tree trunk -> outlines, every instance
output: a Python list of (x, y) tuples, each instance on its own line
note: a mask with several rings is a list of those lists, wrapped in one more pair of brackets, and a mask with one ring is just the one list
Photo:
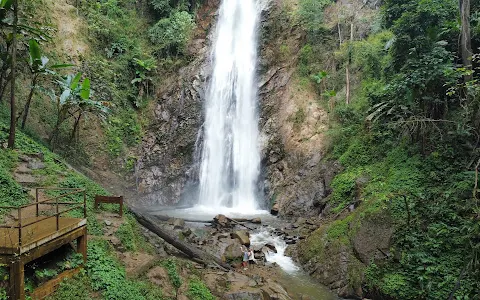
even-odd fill
[(3, 97), (6, 90), (9, 82), (10, 82), (10, 77), (6, 77), (4, 80), (4, 84), (2, 81), (2, 86), (0, 86), (0, 103), (4, 102), (3, 101)]
[(18, 15), (18, 0), (14, 0), (13, 4), (14, 10), (13, 30), (12, 47), (13, 45), (12, 51), (11, 74), (11, 100), (10, 125), (10, 129), (8, 143), (8, 147), (12, 149), (14, 148), (15, 144), (16, 119), (15, 96), (16, 67), (17, 38), (16, 37), (17, 33)]
[(70, 138), (70, 142), (74, 142), (75, 141), (75, 137), (78, 130), (81, 118), (83, 114), (81, 110), (77, 118), (75, 118), (74, 126), (72, 130), (72, 132)]
[(346, 71), (346, 103), (347, 105), (350, 104), (350, 76), (349, 69), (349, 65), (347, 62)]
[(5, 85), (4, 87), (4, 80), (5, 74), (4, 70), (1, 70), (0, 77), (0, 103), (2, 103), (4, 91), (4, 88), (7, 86)]
[(339, 45), (341, 46), (343, 41), (342, 40), (341, 27), (339, 21), (337, 24), (339, 39)]
[(23, 117), (21, 127), (22, 131), (25, 127), (25, 126), (29, 112), (29, 110), (31, 102), (34, 92), (35, 89), (38, 76), (39, 75), (34, 75), (32, 80), (32, 84), (30, 92), (25, 105), (23, 113)]
[[(7, 75), (8, 68), (8, 64), (5, 64), (2, 68), (0, 78), (0, 103), (4, 102), (3, 101), (3, 96), (10, 79), (10, 74)], [(7, 62), (8, 58), (8, 54), (10, 51), (10, 45), (7, 43), (6, 51), (7, 55), (7, 57), (4, 62)]]
[[(470, 20), (470, 0), (460, 0), (460, 5), (461, 27), (461, 47), (462, 61), (465, 68), (470, 71), (472, 70), (472, 59), (471, 61), (472, 53), (471, 43)], [(473, 75), (469, 74), (464, 77), (465, 82), (472, 80), (472, 76)]]
[(218, 258), (197, 248), (182, 241), (173, 233), (163, 228), (156, 224), (154, 219), (144, 213), (139, 212), (130, 208), (130, 210), (133, 214), (137, 221), (146, 228), (164, 240), (168, 243), (181, 251), (190, 257), (194, 259), (202, 261), (205, 264), (212, 263), (224, 269), (231, 270), (231, 266), (223, 262)]
[[(350, 74), (349, 70), (350, 62), (350, 58), (351, 54), (350, 53), (350, 48), (348, 51), (347, 63), (346, 70), (346, 103), (347, 105), (350, 104)], [(353, 36), (354, 26), (352, 21), (351, 25), (350, 38), (350, 43), (354, 42), (353, 41)], [(349, 49), (351, 46), (352, 45), (349, 45)]]
[(51, 135), (49, 139), (49, 142), (52, 152), (54, 152), (54, 145), (56, 137), (58, 133), (60, 127), (63, 121), (62, 118), (62, 114), (63, 113), (59, 112), (57, 118), (58, 116), (55, 126), (52, 131)]

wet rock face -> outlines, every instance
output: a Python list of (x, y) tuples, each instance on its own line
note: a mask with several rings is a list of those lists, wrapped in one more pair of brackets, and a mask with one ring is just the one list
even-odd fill
[(187, 66), (181, 69), (175, 78), (167, 78), (157, 92), (158, 98), (154, 108), (153, 119), (143, 139), (140, 149), (135, 173), (138, 198), (135, 205), (168, 205), (177, 203), (185, 192), (185, 187), (187, 183), (197, 178), (197, 167), (194, 163), (194, 154), (201, 141), (198, 135), (203, 121), (203, 104), (208, 73), (210, 75), (209, 48), (212, 39), (208, 34), (219, 4), (219, 0), (209, 0), (204, 2), (197, 12), (197, 31), (194, 38), (189, 46), (188, 51), (195, 59)]
[[(284, 217), (306, 217), (319, 216), (326, 205), (325, 198), (329, 193), (329, 184), (339, 167), (334, 164), (323, 163), (322, 144), (313, 150), (305, 153), (287, 145), (292, 137), (285, 134), (282, 129), (286, 122), (282, 108), (289, 99), (285, 99), (296, 71), (299, 52), (305, 40), (305, 33), (290, 19), (291, 15), (285, 8), (285, 1), (268, 1), (268, 5), (261, 15), (261, 26), (259, 36), (259, 58), (258, 73), (259, 121), (262, 167), (262, 176), (259, 183), (265, 195), (263, 207), (270, 209), (273, 202), (277, 203), (272, 212)], [(220, 0), (208, 0), (202, 5), (197, 16), (198, 26), (196, 36), (189, 48), (190, 53), (195, 57), (194, 61), (180, 71), (178, 76), (164, 83), (165, 88), (158, 93), (158, 100), (154, 109), (153, 120), (143, 139), (136, 168), (136, 181), (137, 191), (140, 196), (135, 204), (140, 205), (169, 205), (177, 203), (183, 199), (194, 203), (198, 178), (198, 160), (202, 141), (201, 128), (204, 119), (203, 106), (208, 78), (211, 71), (209, 56), (212, 40), (211, 29)]]
[(204, 96), (205, 68), (205, 57), (201, 57), (182, 71), (177, 83), (166, 93), (161, 97), (156, 106), (154, 113), (155, 119), (146, 134), (143, 140), (140, 159), (137, 164), (136, 174), (137, 178), (137, 190), (142, 196), (142, 204), (171, 204), (180, 200), (184, 186), (188, 179), (188, 174), (193, 162), (193, 154), (196, 146), (197, 134), (202, 122), (202, 101)]
[(335, 240), (326, 239), (325, 232), (321, 233), (308, 239), (300, 244), (300, 252), (302, 252), (302, 247), (308, 246), (304, 243), (318, 243), (315, 249), (315, 254), (310, 256), (303, 253), (299, 257), (304, 269), (315, 279), (319, 282), (323, 284), (343, 298), (354, 299), (362, 298), (362, 291), (363, 273), (366, 266), (357, 258), (349, 245)]

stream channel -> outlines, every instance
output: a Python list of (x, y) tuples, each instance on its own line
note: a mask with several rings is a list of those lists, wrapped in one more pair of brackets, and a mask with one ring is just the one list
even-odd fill
[[(181, 218), (185, 220), (187, 226), (200, 228), (210, 224), (208, 223), (202, 223), (198, 221), (211, 221), (218, 214), (223, 214), (231, 218), (261, 218), (262, 222), (262, 226), (250, 233), (251, 246), (270, 244), (274, 245), (278, 253), (270, 252), (266, 255), (266, 263), (276, 263), (283, 271), (277, 280), (287, 291), (294, 299), (304, 299), (329, 300), (340, 299), (326, 287), (316, 282), (305, 273), (298, 264), (294, 262), (292, 258), (285, 255), (285, 251), (288, 245), (281, 237), (274, 234), (275, 228), (283, 228), (290, 224), (272, 215), (268, 212), (263, 210), (251, 211), (247, 214), (239, 214), (232, 211), (227, 208), (221, 211), (217, 209), (213, 210), (202, 206), (194, 206), (196, 207), (174, 208), (160, 207), (156, 208), (152, 208), (148, 211), (153, 215), (175, 218)], [(188, 222), (188, 220), (193, 220), (196, 222)]]

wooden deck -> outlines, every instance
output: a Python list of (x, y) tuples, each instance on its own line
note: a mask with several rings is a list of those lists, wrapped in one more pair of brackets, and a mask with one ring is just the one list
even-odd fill
[[(47, 254), (59, 248), (63, 245), (69, 244), (76, 247), (77, 252), (82, 254), (85, 262), (87, 258), (87, 224), (86, 193), (84, 189), (66, 188), (36, 188), (36, 202), (17, 207), (7, 206), (0, 206), (1, 209), (13, 211), (10, 215), (16, 220), (0, 225), (0, 263), (9, 266), (9, 299), (16, 300), (25, 300), (24, 268), (26, 264)], [(57, 197), (40, 200), (40, 193), (46, 190), (65, 192)], [(83, 210), (83, 218), (70, 218), (67, 213), (79, 209)], [(69, 198), (74, 195), (82, 197), (83, 202), (73, 201)], [(46, 206), (51, 208), (46, 211), (42, 208)], [(47, 292), (54, 289), (49, 287)], [(47, 216), (41, 215), (46, 212)]]
[[(36, 247), (38, 247), (64, 234), (74, 230), (86, 224), (86, 219), (59, 217), (59, 229), (57, 230), (55, 217), (47, 217), (41, 216), (22, 219), (22, 224), (28, 224), (26, 225), (22, 225), (21, 231), (17, 228), (0, 228), (0, 253), (5, 254), (22, 254)], [(19, 235), (21, 233), (21, 245), (19, 245)], [(18, 222), (10, 225), (18, 226)], [(27, 225), (32, 222), (34, 224)]]

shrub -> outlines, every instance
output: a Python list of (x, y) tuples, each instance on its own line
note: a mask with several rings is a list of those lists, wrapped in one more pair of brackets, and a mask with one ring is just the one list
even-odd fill
[(173, 54), (177, 55), (184, 54), (185, 48), (195, 26), (193, 18), (188, 12), (182, 11), (177, 11), (168, 18), (160, 19), (149, 31), (149, 37), (151, 42), (157, 46), (160, 52), (168, 55)]
[(189, 287), (187, 295), (188, 295), (190, 299), (195, 300), (215, 300), (216, 298), (212, 295), (210, 291), (202, 281), (196, 278), (189, 282)]
[(158, 289), (143, 282), (127, 279), (124, 267), (120, 265), (116, 259), (111, 254), (112, 250), (106, 241), (93, 241), (89, 243), (87, 254), (88, 254), (87, 271), (91, 281), (91, 286), (94, 291), (101, 291), (105, 299), (126, 300), (140, 300), (161, 299), (161, 293)]
[(165, 261), (163, 265), (167, 270), (169, 277), (173, 286), (177, 289), (182, 285), (182, 280), (177, 271), (177, 267), (175, 261), (171, 259), (169, 259)]

